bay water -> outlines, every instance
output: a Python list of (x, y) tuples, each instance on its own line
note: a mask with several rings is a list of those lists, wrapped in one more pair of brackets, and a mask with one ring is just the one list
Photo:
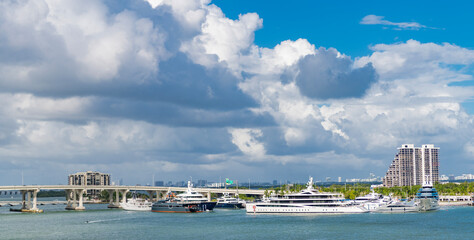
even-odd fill
[(443, 207), (438, 211), (422, 213), (374, 213), (330, 215), (260, 215), (248, 214), (243, 210), (215, 210), (211, 212), (187, 214), (169, 213), (139, 212), (126, 211), (118, 209), (108, 209), (106, 204), (85, 204), (86, 211), (64, 211), (65, 205), (42, 205), (38, 207), (45, 211), (38, 214), (9, 212), (10, 207), (0, 207), (0, 239), (474, 239), (474, 207)]

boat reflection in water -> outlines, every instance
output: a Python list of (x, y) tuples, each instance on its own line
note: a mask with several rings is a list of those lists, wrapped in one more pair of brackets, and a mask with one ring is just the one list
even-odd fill
[(177, 195), (176, 198), (170, 198), (153, 203), (151, 211), (156, 212), (162, 212), (185, 213), (211, 211), (213, 210), (217, 202), (211, 202), (201, 194), (192, 189), (192, 183), (188, 180), (188, 187), (186, 192)]

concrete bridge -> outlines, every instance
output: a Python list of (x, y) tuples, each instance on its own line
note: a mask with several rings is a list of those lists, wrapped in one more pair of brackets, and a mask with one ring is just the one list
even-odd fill
[[(109, 208), (120, 208), (120, 202), (126, 202), (126, 194), (131, 191), (146, 191), (152, 199), (155, 192), (157, 200), (161, 196), (165, 196), (167, 192), (182, 192), (186, 191), (187, 187), (162, 187), (140, 186), (105, 186), (83, 185), (24, 185), (22, 186), (0, 186), (0, 191), (8, 191), (15, 190), (20, 191), (22, 198), (22, 211), (33, 212), (41, 212), (42, 210), (38, 209), (37, 193), (42, 190), (65, 190), (67, 203), (66, 209), (71, 210), (85, 210), (83, 194), (88, 190), (94, 190), (107, 191), (109, 194)], [(264, 190), (236, 189), (204, 188), (194, 188), (194, 190), (203, 194), (206, 195), (209, 201), (211, 200), (211, 193), (224, 194), (222, 193), (251, 195), (264, 196)], [(120, 200), (120, 193), (122, 194), (122, 198)], [(115, 192), (115, 202), (113, 198)]]

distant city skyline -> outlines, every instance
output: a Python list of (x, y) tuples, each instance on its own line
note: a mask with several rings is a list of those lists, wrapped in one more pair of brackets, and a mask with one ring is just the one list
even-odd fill
[(316, 1), (184, 0), (62, 1), (26, 0), (22, 1), (5, 1), (0, 4), (0, 159), (0, 183), (7, 185), (64, 183), (68, 174), (90, 170), (109, 173), (113, 178), (122, 179), (124, 184), (150, 184), (159, 179), (177, 181), (193, 178), (214, 181), (225, 178), (264, 182), (276, 179), (305, 182), (309, 176), (324, 180), (356, 179), (373, 174), (383, 176), (401, 144), (433, 144), (441, 149), (439, 173), (460, 175), (474, 170), (474, 27), (471, 13), (474, 2), (458, 1), (440, 6), (427, 0), (386, 2)]

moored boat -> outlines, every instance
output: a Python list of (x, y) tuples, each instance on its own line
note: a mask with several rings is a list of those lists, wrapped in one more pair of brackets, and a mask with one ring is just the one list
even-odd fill
[(313, 188), (313, 178), (311, 176), (306, 188), (299, 193), (289, 194), (279, 197), (270, 197), (268, 201), (252, 203), (247, 203), (246, 209), (247, 213), (325, 213), (363, 213), (368, 212), (368, 210), (359, 205), (354, 204), (352, 201), (346, 201), (341, 193), (328, 193), (320, 192)]
[(201, 194), (195, 191), (192, 187), (192, 183), (188, 180), (188, 187), (186, 192), (177, 195), (176, 198), (172, 198), (165, 200), (163, 200), (153, 203), (151, 211), (155, 212), (165, 212), (186, 213), (212, 211), (218, 202), (211, 202)]
[(392, 201), (390, 196), (384, 196), (381, 194), (377, 193), (376, 194), (372, 188), (372, 192), (364, 196), (358, 197), (355, 198), (354, 202), (355, 204), (359, 204), (361, 205), (369, 211), (375, 211), (380, 207), (388, 204)]
[(153, 212), (159, 212), (180, 213), (185, 213), (202, 212), (202, 206), (199, 206), (199, 204), (191, 203), (186, 203), (167, 200), (164, 200), (153, 203), (151, 210)]
[(383, 205), (374, 210), (376, 211), (374, 212), (393, 213), (397, 213), (414, 212), (418, 212), (419, 210), (419, 205), (413, 201), (407, 202), (403, 202), (397, 201), (387, 204), (388, 205)]
[(146, 199), (142, 199), (137, 197), (135, 193), (134, 195), (133, 193), (132, 198), (128, 199), (127, 200), (125, 203), (120, 203), (120, 206), (123, 208), (121, 209), (132, 211), (150, 211), (152, 207), (152, 202), (147, 201)]
[(420, 188), (416, 195), (415, 200), (419, 206), (419, 211), (430, 211), (439, 209), (439, 197), (437, 191), (432, 185), (431, 183), (427, 183)]
[(187, 190), (183, 193), (177, 195), (176, 197), (176, 201), (184, 203), (198, 204), (197, 205), (200, 209), (200, 211), (209, 211), (213, 210), (217, 203), (218, 202), (214, 202), (210, 201), (200, 193), (199, 193), (192, 188), (193, 186), (191, 182), (192, 181), (188, 181), (188, 186)]
[(217, 203), (215, 207), (217, 208), (234, 209), (239, 209), (244, 207), (243, 204), (243, 202), (239, 201), (240, 200), (234, 197), (231, 197), (228, 193), (224, 193), (222, 197), (217, 199)]

